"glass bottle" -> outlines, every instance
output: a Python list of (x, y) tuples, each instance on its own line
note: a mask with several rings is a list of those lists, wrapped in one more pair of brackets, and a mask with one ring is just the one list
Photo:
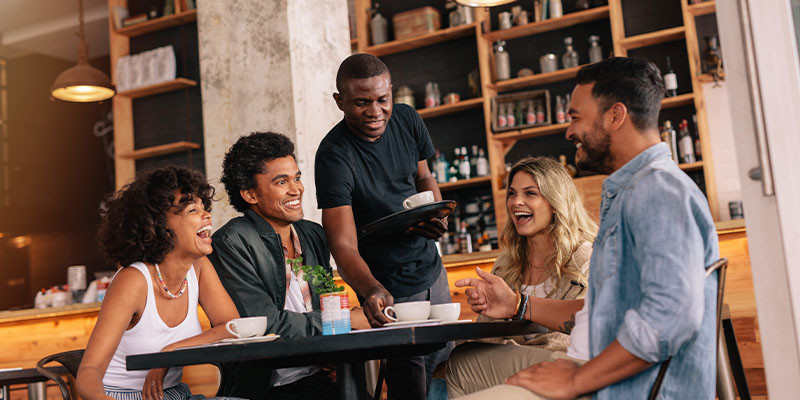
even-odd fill
[(571, 122), (572, 120), (570, 113), (569, 115), (569, 111), (571, 104), (571, 94), (567, 93), (565, 97), (565, 109), (566, 113), (565, 117), (567, 122)]
[(677, 163), (679, 163), (678, 157), (676, 137), (676, 132), (672, 126), (671, 121), (668, 120), (664, 122), (664, 126), (663, 130), (661, 134), (662, 141), (666, 143), (669, 148), (671, 155), (672, 159)]
[(577, 52), (573, 48), (573, 42), (572, 37), (567, 37), (563, 39), (566, 47), (566, 51), (562, 56), (562, 63), (565, 69), (576, 67), (579, 65), (579, 56)]
[(533, 104), (533, 100), (529, 100), (527, 104), (526, 120), (526, 124), (528, 125), (532, 125), (536, 123), (536, 115)]
[(536, 110), (536, 122), (539, 123), (543, 123), (546, 121), (546, 117), (542, 103), (542, 101), (538, 101), (537, 103)]
[(594, 63), (602, 61), (603, 57), (602, 47), (599, 46), (599, 36), (595, 35), (590, 35), (589, 40), (591, 46), (589, 50), (589, 59), (590, 63)]
[(476, 165), (476, 176), (489, 176), (489, 164), (483, 148), (479, 148), (478, 157)]
[(461, 151), (459, 147), (456, 147), (454, 151), (455, 156), (451, 165), (450, 182), (454, 181), (460, 179), (461, 179), (460, 173), (461, 155)]
[(444, 154), (437, 150), (437, 156), (438, 158), (435, 169), (437, 174), (437, 181), (440, 183), (446, 183), (448, 180), (448, 176), (449, 164)]
[(507, 122), (505, 109), (505, 105), (501, 103), (501, 104), (498, 105), (497, 118), (497, 125), (499, 128), (503, 128), (507, 126)]
[(668, 56), (666, 57), (667, 63), (667, 73), (663, 77), (664, 82), (666, 91), (666, 97), (672, 97), (677, 96), (677, 92), (678, 86), (677, 77), (674, 71), (672, 70), (671, 65), (670, 57)]
[(459, 164), (459, 179), (471, 179), (471, 168), (469, 156), (467, 152), (467, 148), (463, 145), (461, 148), (461, 156), (462, 158)]
[(562, 165), (567, 171), (570, 176), (571, 177), (575, 177), (577, 173), (577, 169), (572, 165), (567, 163), (567, 158), (564, 154), (560, 154), (562, 155), (559, 155), (559, 160)]
[(376, 2), (371, 10), (373, 16), (370, 23), (372, 44), (375, 45), (387, 42), (388, 38), (388, 22), (378, 11), (379, 4)]
[(470, 176), (474, 177), (478, 176), (477, 172), (478, 152), (478, 146), (476, 145), (472, 145), (471, 148), (471, 155), (469, 159), (471, 173), (470, 171)]
[(506, 112), (507, 125), (508, 127), (512, 127), (516, 125), (517, 124), (514, 111), (514, 103), (507, 103), (507, 110), (506, 108), (507, 114)]
[(522, 101), (518, 101), (516, 104), (515, 109), (515, 120), (518, 125), (523, 125), (525, 120), (525, 116)]
[(510, 79), (510, 63), (509, 54), (504, 48), (506, 42), (502, 40), (498, 40), (495, 44), (495, 66), (496, 76), (497, 80), (503, 80)]
[(472, 246), (472, 238), (467, 229), (467, 223), (464, 221), (462, 221), (458, 236), (460, 244), (460, 253), (473, 253)]
[(555, 118), (557, 123), (561, 124), (566, 122), (564, 107), (562, 100), (560, 96), (556, 96), (555, 105)]
[(678, 144), (680, 159), (681, 163), (695, 163), (694, 142), (688, 128), (688, 121), (685, 119), (681, 121), (679, 126), (678, 139)]
[(695, 157), (696, 161), (702, 161), (702, 150), (697, 122), (697, 117), (695, 113), (692, 118), (693, 120), (693, 128), (695, 151)]
[(563, 16), (563, 9), (561, 0), (549, 0), (549, 18), (558, 18)]

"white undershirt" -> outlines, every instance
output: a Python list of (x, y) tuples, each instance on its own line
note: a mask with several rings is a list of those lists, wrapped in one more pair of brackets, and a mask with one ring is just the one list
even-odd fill
[[(273, 386), (280, 386), (292, 383), (305, 377), (310, 376), (319, 371), (319, 367), (314, 366), (308, 367), (297, 367), (277, 369), (273, 370), (272, 377)], [(286, 295), (284, 310), (301, 313), (306, 312), (305, 305), (303, 299), (302, 293), (295, 274), (292, 272), (289, 288)]]

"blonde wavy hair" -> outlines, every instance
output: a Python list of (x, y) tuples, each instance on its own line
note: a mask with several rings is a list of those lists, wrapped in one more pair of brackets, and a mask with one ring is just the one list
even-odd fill
[[(510, 186), (515, 174), (522, 172), (530, 174), (538, 186), (541, 194), (550, 204), (553, 210), (553, 219), (549, 227), (555, 247), (553, 253), (547, 257), (546, 265), (551, 265), (546, 280), (553, 280), (553, 289), (546, 297), (551, 297), (569, 287), (572, 279), (587, 285), (587, 278), (580, 270), (580, 265), (570, 261), (577, 250), (585, 243), (593, 241), (597, 233), (597, 224), (589, 215), (575, 185), (564, 166), (554, 159), (547, 157), (526, 157), (515, 163), (508, 175), (506, 188)], [(500, 235), (501, 253), (497, 260), (493, 273), (503, 278), (511, 288), (517, 290), (521, 287), (524, 268), (529, 267), (527, 238), (518, 234), (510, 215)]]

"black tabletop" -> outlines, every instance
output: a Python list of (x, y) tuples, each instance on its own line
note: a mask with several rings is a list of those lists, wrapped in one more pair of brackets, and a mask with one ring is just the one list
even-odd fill
[(331, 336), (318, 336), (289, 339), (280, 339), (270, 342), (238, 344), (213, 344), (200, 347), (181, 349), (169, 352), (153, 353), (127, 356), (127, 370), (141, 370), (159, 367), (168, 367), (236, 361), (263, 360), (268, 367), (279, 368), (337, 362), (350, 362), (399, 356), (409, 356), (427, 354), (444, 346), (448, 341), (473, 339), (502, 336), (513, 336), (532, 332), (536, 327), (528, 321), (498, 321), (488, 322), (429, 326), (369, 331)]
[[(50, 379), (40, 374), (36, 368), (30, 368), (28, 369), (8, 370), (0, 371), (0, 386), (6, 386), (14, 384), (30, 383), (44, 381)], [(54, 367), (47, 367), (47, 369), (56, 374), (61, 375), (69, 374), (69, 372), (64, 366), (58, 366)]]

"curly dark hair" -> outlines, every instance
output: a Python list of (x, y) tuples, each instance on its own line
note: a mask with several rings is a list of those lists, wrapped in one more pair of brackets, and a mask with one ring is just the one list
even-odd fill
[(576, 80), (577, 84), (585, 84), (594, 83), (591, 96), (600, 101), (601, 111), (607, 111), (615, 102), (622, 102), (627, 108), (633, 125), (641, 131), (657, 128), (661, 102), (665, 95), (665, 86), (658, 67), (648, 60), (633, 58), (614, 57), (582, 67), (577, 73)]
[(226, 154), (223, 163), (223, 171), (221, 179), (229, 198), (231, 204), (238, 212), (244, 212), (251, 206), (241, 196), (240, 191), (256, 187), (255, 175), (265, 173), (265, 163), (274, 159), (290, 156), (296, 159), (294, 152), (294, 145), (289, 138), (284, 135), (273, 132), (255, 132), (239, 138)]
[[(120, 265), (124, 267), (136, 262), (160, 263), (174, 247), (175, 241), (174, 233), (167, 227), (167, 212), (179, 213), (199, 196), (206, 210), (210, 212), (214, 189), (200, 172), (177, 166), (168, 166), (139, 174), (136, 180), (106, 198), (101, 214), (102, 219), (98, 234), (98, 240), (102, 251), (108, 262)], [(176, 206), (176, 190), (181, 194)]]

